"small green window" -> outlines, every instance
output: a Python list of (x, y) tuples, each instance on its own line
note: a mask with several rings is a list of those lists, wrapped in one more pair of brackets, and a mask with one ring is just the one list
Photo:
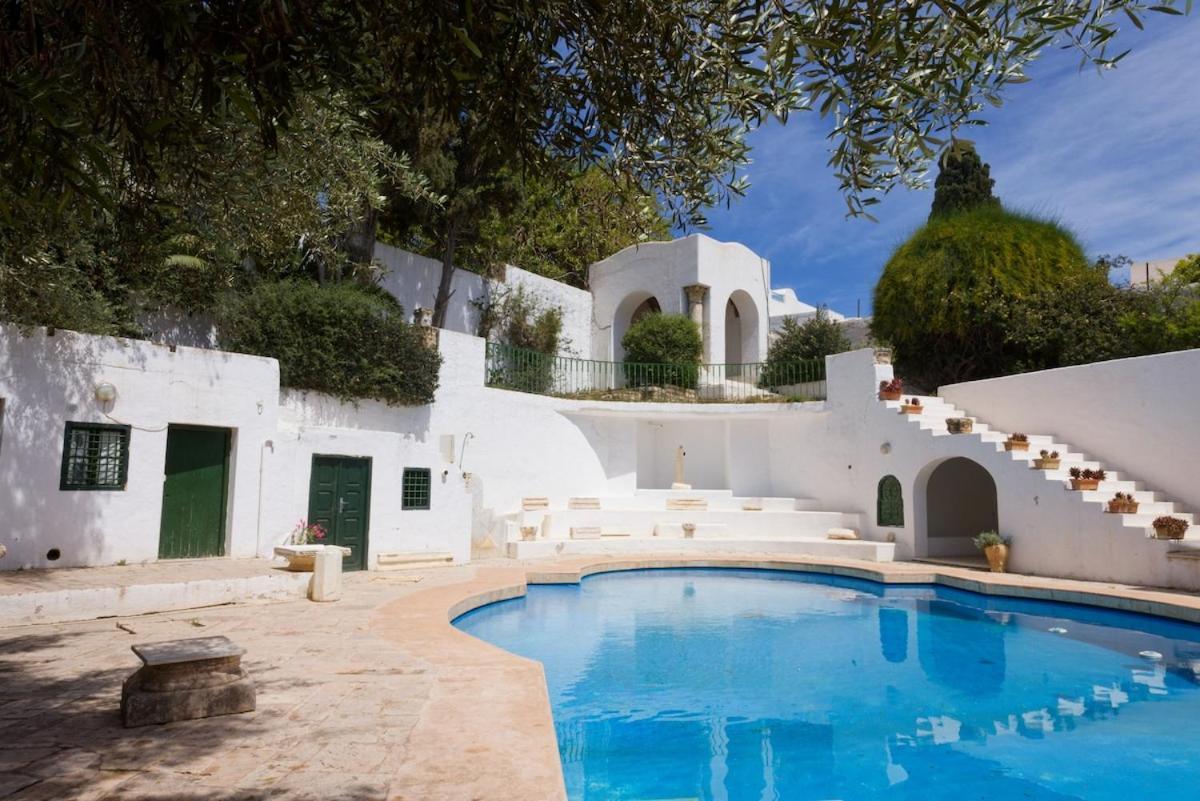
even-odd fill
[(402, 482), (402, 509), (409, 510), (429, 510), (431, 505), (431, 470), (426, 468), (404, 468)]
[(902, 527), (904, 523), (904, 516), (901, 484), (896, 477), (891, 475), (885, 475), (878, 484), (877, 507), (877, 525), (884, 527)]
[(125, 490), (128, 468), (130, 427), (125, 425), (94, 424), (67, 422), (65, 431), (60, 483), (60, 490)]

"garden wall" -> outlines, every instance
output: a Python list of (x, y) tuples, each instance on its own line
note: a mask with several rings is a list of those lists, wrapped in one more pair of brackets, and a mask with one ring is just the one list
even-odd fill
[[(536, 297), (547, 307), (558, 307), (563, 311), (562, 346), (559, 351), (567, 354), (586, 357), (590, 354), (592, 338), (592, 295), (588, 292), (510, 265), (505, 267), (504, 281), (496, 281), (465, 270), (457, 269), (452, 280), (453, 293), (450, 299), (445, 328), (455, 332), (474, 335), (478, 332), (480, 305), (499, 290), (522, 288), (530, 295)], [(439, 261), (377, 242), (374, 257), (385, 269), (379, 284), (400, 300), (406, 311), (410, 313), (417, 307), (433, 308), (442, 269)]]

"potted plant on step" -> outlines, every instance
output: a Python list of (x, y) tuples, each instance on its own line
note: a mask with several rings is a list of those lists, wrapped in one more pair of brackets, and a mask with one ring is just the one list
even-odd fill
[(1004, 444), (1005, 451), (1028, 451), (1029, 445), (1028, 437), (1026, 434), (1017, 432), (1009, 435)]
[(1040, 453), (1039, 457), (1033, 460), (1033, 465), (1035, 469), (1050, 470), (1056, 470), (1060, 467), (1061, 459), (1058, 451), (1050, 451), (1043, 449)]
[(946, 419), (947, 429), (951, 434), (968, 434), (973, 432), (973, 419), (965, 417), (954, 417)]
[(1132, 494), (1117, 492), (1112, 499), (1108, 501), (1107, 510), (1109, 513), (1120, 514), (1136, 514), (1139, 504)]
[(973, 544), (984, 553), (992, 572), (1001, 573), (1006, 572), (1007, 561), (1009, 552), (1010, 538), (1002, 537), (997, 531), (985, 531), (973, 538)]
[(915, 397), (911, 397), (907, 402), (903, 402), (900, 408), (900, 412), (905, 415), (919, 414), (924, 410), (919, 399)]
[(1165, 540), (1182, 540), (1186, 531), (1189, 526), (1188, 522), (1182, 519), (1169, 516), (1160, 516), (1155, 519), (1152, 524), (1155, 532), (1156, 539)]
[(890, 400), (900, 400), (902, 395), (903, 387), (903, 383), (900, 378), (895, 377), (889, 381), (881, 381), (879, 387), (879, 399), (887, 401)]
[(1095, 470), (1072, 467), (1069, 472), (1070, 477), (1071, 489), (1078, 491), (1093, 491), (1097, 489), (1100, 482), (1106, 480), (1106, 475), (1105, 471), (1101, 469)]

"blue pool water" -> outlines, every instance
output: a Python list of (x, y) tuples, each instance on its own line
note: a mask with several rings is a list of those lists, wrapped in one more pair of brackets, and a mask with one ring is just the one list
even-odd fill
[(994, 598), (934, 587), (886, 588), (875, 583), (833, 577), (741, 570), (655, 570), (596, 575), (577, 586), (534, 586), (526, 597), (481, 608), (459, 618), (454, 624), (477, 637), (544, 663), (569, 797), (575, 801), (753, 801), (863, 801), (878, 799), (913, 801), (1136, 801), (1141, 798), (1200, 799), (1200, 627), (1136, 615), (1063, 604)]

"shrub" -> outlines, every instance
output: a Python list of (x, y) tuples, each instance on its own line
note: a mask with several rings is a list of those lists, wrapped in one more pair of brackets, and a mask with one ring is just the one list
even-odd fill
[(223, 300), (218, 312), (220, 342), (224, 349), (276, 358), (279, 362), (281, 383), (287, 387), (320, 391), (345, 399), (372, 398), (393, 405), (418, 405), (433, 402), (442, 356), (424, 344), (421, 329), (403, 320), (403, 309), (392, 297), (351, 282), (323, 286), (307, 281), (262, 282), (250, 291)]
[[(814, 380), (824, 380), (824, 356), (851, 350), (851, 344), (840, 324), (831, 318), (827, 310), (821, 308), (811, 317), (799, 324), (792, 318), (786, 318), (777, 336), (770, 345), (760, 381), (760, 386), (784, 386)], [(821, 363), (811, 370), (804, 363), (819, 359)], [(797, 365), (805, 365), (803, 370)]]
[(971, 540), (977, 549), (982, 550), (991, 547), (1001, 545), (1009, 545), (1012, 539), (1004, 537), (995, 531), (983, 531)]
[(953, 215), (933, 217), (893, 253), (875, 289), (872, 334), (893, 346), (898, 369), (920, 385), (931, 386), (1004, 374), (1015, 356), (1006, 339), (1005, 304), (1041, 292), (1050, 292), (1074, 278), (1088, 285), (1107, 282), (1107, 276), (1091, 268), (1075, 238), (1056, 223), (987, 206)]
[(502, 342), (523, 351), (502, 351), (490, 366), (489, 385), (545, 394), (553, 388), (555, 361), (561, 343), (562, 309), (556, 306), (544, 307), (537, 297), (529, 293), (519, 285), (513, 290), (501, 289), (486, 301), (475, 303), (480, 311), (478, 334), (491, 342)]
[[(625, 354), (625, 375), (628, 384), (632, 386), (659, 384), (692, 388), (696, 387), (703, 345), (699, 329), (690, 318), (682, 315), (655, 313), (644, 317), (630, 326), (621, 341)], [(634, 365), (657, 365), (652, 368), (635, 367)]]

